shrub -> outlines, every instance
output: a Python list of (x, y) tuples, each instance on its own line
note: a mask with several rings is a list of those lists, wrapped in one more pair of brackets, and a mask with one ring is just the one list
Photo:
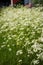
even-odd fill
[(34, 0), (32, 1), (36, 4), (43, 4), (43, 0)]
[(3, 9), (2, 8), (2, 13), (0, 13), (0, 65), (43, 65), (43, 13), (42, 15), (43, 12), (40, 11), (41, 8), (37, 8), (27, 9), (22, 7), (20, 8), (15, 9), (17, 8), (9, 8), (11, 7)]

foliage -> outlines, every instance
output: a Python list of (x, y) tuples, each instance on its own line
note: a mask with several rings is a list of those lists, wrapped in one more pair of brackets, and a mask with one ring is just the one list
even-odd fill
[(39, 4), (43, 4), (43, 0), (33, 0), (34, 3)]
[(9, 7), (7, 8), (2, 8), (1, 12), (0, 13), (0, 65), (43, 65), (43, 14), (42, 7), (40, 8), (41, 7), (36, 8), (28, 9), (24, 7), (18, 8), (13, 8)]

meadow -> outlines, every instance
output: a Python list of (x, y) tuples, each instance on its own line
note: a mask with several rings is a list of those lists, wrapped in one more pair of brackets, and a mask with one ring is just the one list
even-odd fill
[(38, 7), (26, 8), (22, 6), (20, 7), (15, 7), (17, 8), (13, 7), (6, 7), (0, 8), (0, 65), (43, 65), (43, 7)]

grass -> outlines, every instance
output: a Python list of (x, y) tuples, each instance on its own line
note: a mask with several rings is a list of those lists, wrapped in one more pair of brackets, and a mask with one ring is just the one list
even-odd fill
[(43, 7), (35, 7), (37, 8), (34, 7), (30, 9), (29, 7), (28, 9), (22, 6), (20, 7), (15, 7), (17, 8), (11, 7), (4, 7), (1, 9), (0, 10), (0, 65), (43, 65)]

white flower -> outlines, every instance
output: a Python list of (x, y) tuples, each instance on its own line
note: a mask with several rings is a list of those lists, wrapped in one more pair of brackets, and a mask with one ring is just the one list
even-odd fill
[(1, 48), (5, 47), (7, 45), (2, 45)]
[(8, 39), (11, 40), (12, 39), (10, 35), (8, 35)]
[(39, 63), (39, 60), (35, 60), (35, 59), (31, 62), (35, 65)]
[(21, 60), (18, 61), (19, 63), (23, 61)]
[(8, 27), (8, 23), (4, 23), (4, 25), (0, 28), (2, 29), (6, 27), (7, 25)]
[(43, 37), (41, 37), (41, 41), (43, 42)]
[(12, 51), (12, 49), (10, 48), (7, 50)]
[(16, 53), (16, 55), (23, 54), (23, 51), (22, 50), (18, 50)]
[(37, 42), (35, 41), (33, 46), (32, 44), (33, 51), (36, 52), (37, 52)]
[(10, 47), (9, 43), (7, 46), (8, 47)]
[(20, 30), (24, 30), (23, 26), (21, 29), (20, 27)]
[(31, 55), (26, 55), (29, 57)]
[(43, 42), (43, 37), (39, 37), (41, 38), (37, 39), (41, 42)]

